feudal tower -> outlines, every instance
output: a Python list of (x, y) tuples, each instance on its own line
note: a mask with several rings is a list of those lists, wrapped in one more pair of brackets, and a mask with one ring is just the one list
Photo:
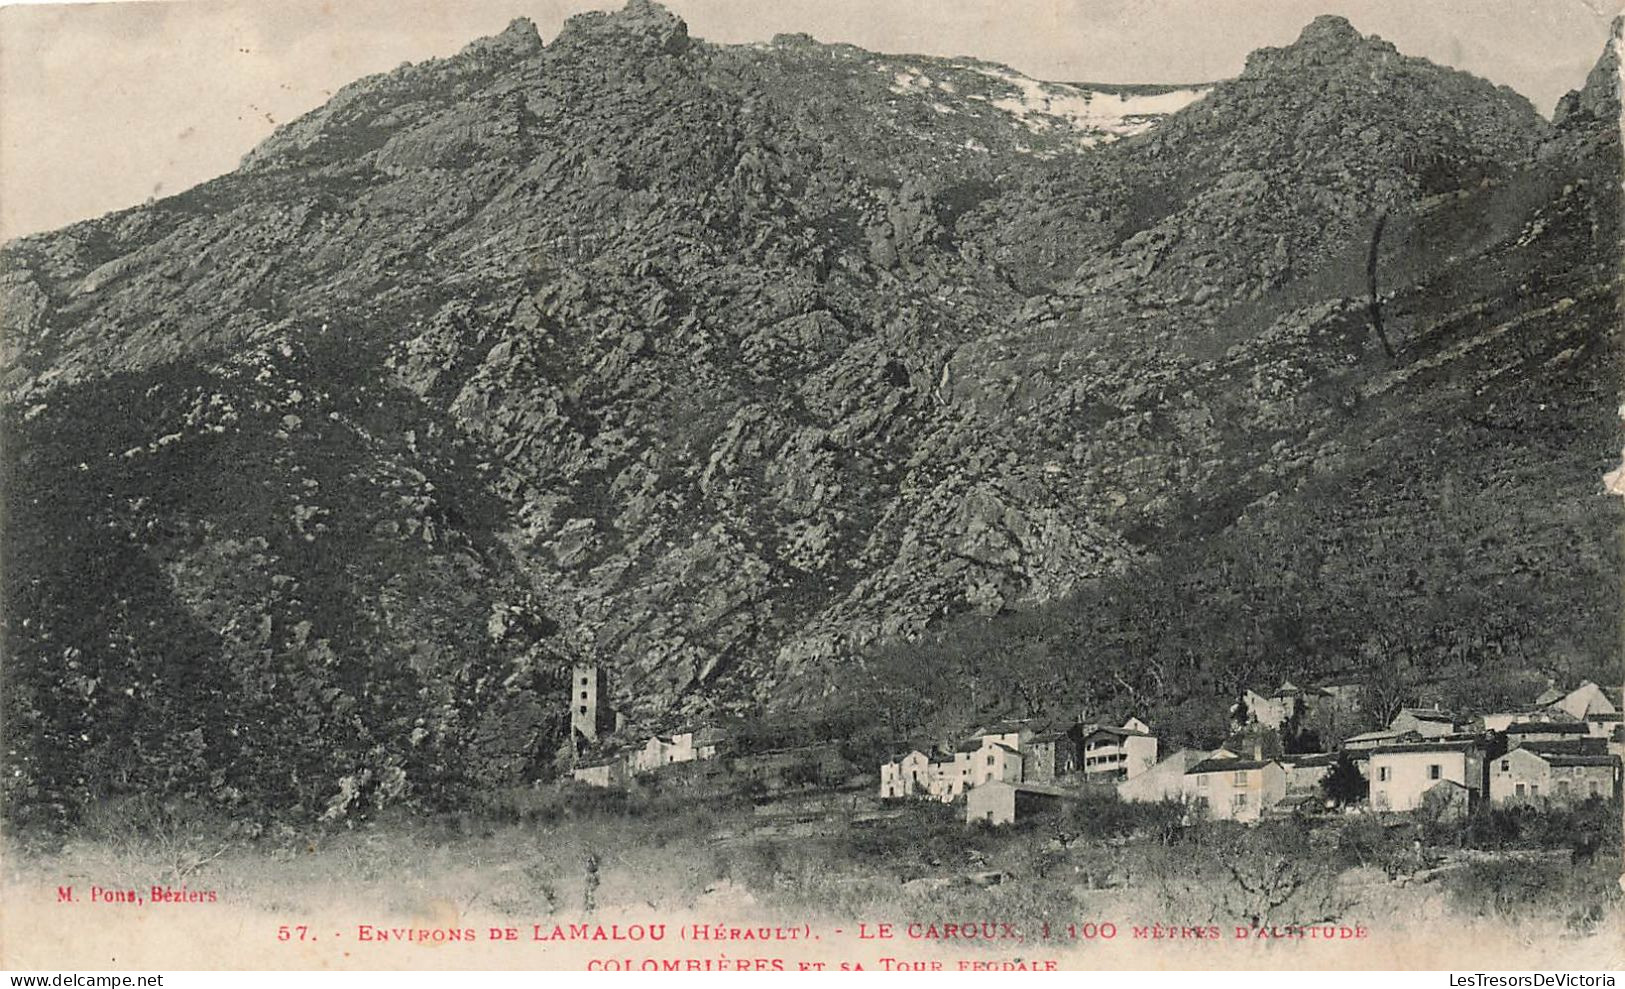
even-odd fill
[(573, 667), (570, 709), (571, 715), (572, 737), (579, 742), (593, 743), (597, 742), (601, 731), (605, 730), (611, 714), (605, 691), (605, 681), (602, 671), (594, 664), (578, 664)]

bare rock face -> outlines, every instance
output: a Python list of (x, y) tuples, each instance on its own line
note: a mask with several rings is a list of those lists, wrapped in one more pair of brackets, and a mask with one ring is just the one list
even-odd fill
[[(571, 661), (600, 662), (634, 723), (879, 702), (910, 712), (970, 695), (955, 649), (1033, 665), (1020, 678), (1072, 703), (1200, 697), (1269, 657), (1364, 655), (1368, 636), (1425, 626), (1418, 663), (1538, 653), (1560, 629), (1575, 653), (1609, 639), (1590, 587), (1613, 574), (1605, 512), (1587, 498), (1612, 452), (1617, 184), (1598, 182), (1589, 129), (1618, 99), (1602, 66), (1554, 130), (1517, 94), (1399, 53), (1338, 18), (1317, 19), (1293, 45), (1255, 54), (1241, 79), (1193, 88), (1044, 83), (978, 60), (886, 55), (789, 36), (763, 47), (708, 45), (660, 5), (634, 0), (618, 12), (579, 14), (546, 46), (524, 19), (456, 54), (359, 81), (254, 149), (238, 171), (163, 201), (8, 245), (0, 256), (0, 372), (8, 478), (3, 610), (16, 684), (0, 724), (61, 745), (29, 756), (11, 785), (23, 805), (75, 804), (112, 775), (225, 803), (320, 815), (333, 801), (441, 800), (543, 774), (564, 729), (560, 692)], [(1367, 325), (1366, 263), (1377, 215), (1387, 217), (1377, 265), (1397, 354), (1385, 357)], [(1425, 620), (1399, 616), (1428, 582), (1452, 607)], [(1510, 586), (1474, 638), (1461, 616)], [(1016, 704), (1006, 685), (975, 695), (987, 707)], [(1415, 576), (1392, 577), (1397, 545)]]
[(1620, 48), (1625, 30), (1625, 17), (1615, 17), (1610, 29), (1611, 35), (1603, 53), (1589, 74), (1583, 87), (1567, 94), (1560, 101), (1554, 113), (1554, 123), (1560, 127), (1575, 125), (1578, 120), (1586, 120), (1617, 127), (1621, 101), (1621, 59)]
[(690, 46), (687, 25), (683, 20), (653, 0), (629, 0), (620, 11), (611, 13), (594, 11), (576, 15), (568, 19), (556, 43), (567, 45), (590, 44), (611, 44), (623, 46), (634, 52), (651, 52), (670, 55), (680, 54)]

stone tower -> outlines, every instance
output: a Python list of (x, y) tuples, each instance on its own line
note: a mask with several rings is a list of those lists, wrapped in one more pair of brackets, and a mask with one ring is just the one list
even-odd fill
[(572, 670), (570, 707), (572, 734), (579, 742), (596, 743), (609, 713), (602, 671), (594, 664), (576, 664)]

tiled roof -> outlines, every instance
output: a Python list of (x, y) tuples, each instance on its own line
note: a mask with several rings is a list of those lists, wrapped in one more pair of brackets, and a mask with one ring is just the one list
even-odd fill
[(1583, 735), (1587, 734), (1589, 730), (1585, 724), (1580, 722), (1557, 722), (1522, 722), (1511, 724), (1506, 728), (1504, 733), (1509, 735), (1518, 734), (1551, 733), (1560, 734)]
[(1606, 753), (1607, 739), (1586, 737), (1557, 740), (1535, 740), (1524, 743), (1518, 747), (1534, 753), (1579, 754), (1594, 755)]
[(915, 748), (905, 750), (889, 754), (888, 759), (889, 763), (898, 763), (914, 755), (918, 755), (928, 760), (928, 757), (922, 749)]
[(1122, 737), (1150, 737), (1150, 733), (1133, 729), (1108, 726), (1101, 726), (1087, 733), (1086, 737), (1101, 734), (1107, 734)]
[(1531, 753), (1553, 767), (1609, 766), (1616, 766), (1619, 762), (1618, 757), (1611, 755), (1593, 755), (1553, 754), (1536, 752)]
[(1063, 798), (1079, 799), (1084, 795), (1078, 791), (1052, 784), (1025, 782), (1010, 785), (1017, 791)]
[(1475, 741), (1445, 741), (1435, 740), (1378, 746), (1371, 750), (1373, 756), (1381, 754), (1469, 751), (1478, 747)]
[(1294, 766), (1313, 767), (1334, 765), (1339, 759), (1339, 753), (1308, 753), (1304, 754), (1287, 754), (1280, 761), (1284, 764)]
[(1199, 762), (1186, 771), (1186, 775), (1196, 775), (1209, 773), (1245, 771), (1261, 768), (1277, 760), (1255, 760), (1211, 758)]
[(1328, 692), (1317, 686), (1311, 686), (1307, 688), (1300, 687), (1290, 681), (1284, 681), (1276, 690), (1274, 696), (1279, 697), (1285, 697), (1298, 695), (1313, 696), (1325, 696)]
[(1396, 738), (1406, 734), (1406, 732), (1387, 730), (1379, 730), (1349, 736), (1345, 741), (1369, 740), (1385, 738)]
[(1453, 716), (1448, 713), (1433, 709), (1421, 708), (1404, 708), (1401, 713), (1410, 715), (1418, 720), (1448, 723), (1453, 723)]

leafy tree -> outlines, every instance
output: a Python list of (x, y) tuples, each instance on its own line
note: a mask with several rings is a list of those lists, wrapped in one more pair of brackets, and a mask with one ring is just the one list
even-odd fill
[(1346, 806), (1362, 802), (1368, 798), (1369, 783), (1346, 751), (1340, 755), (1338, 760), (1321, 782), (1321, 790), (1327, 798), (1339, 806)]

